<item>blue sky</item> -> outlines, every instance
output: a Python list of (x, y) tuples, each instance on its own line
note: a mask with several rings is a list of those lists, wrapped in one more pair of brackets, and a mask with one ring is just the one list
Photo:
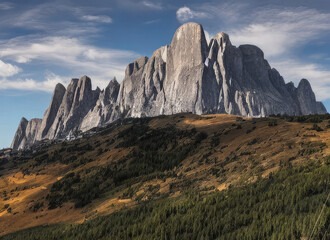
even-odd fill
[(264, 52), (272, 67), (278, 69), (286, 82), (293, 81), (296, 86), (301, 78), (307, 78), (310, 82), (318, 100), (322, 101), (330, 112), (330, 2), (326, 0), (311, 1), (307, 0), (263, 0), (199, 1), (167, 0), (95, 0), (91, 1), (65, 0), (47, 1), (43, 0), (15, 1), (0, 1), (0, 148), (9, 147), (21, 117), (32, 118), (41, 118), (49, 103), (54, 86), (59, 82), (67, 85), (71, 78), (87, 75), (92, 78), (94, 88), (99, 85), (102, 89), (115, 76), (121, 82), (127, 64), (140, 56), (150, 56), (157, 48), (170, 43), (175, 30), (184, 22), (193, 21), (202, 24), (207, 36), (211, 37), (217, 33), (223, 31), (228, 33), (234, 45), (249, 43), (259, 46)]

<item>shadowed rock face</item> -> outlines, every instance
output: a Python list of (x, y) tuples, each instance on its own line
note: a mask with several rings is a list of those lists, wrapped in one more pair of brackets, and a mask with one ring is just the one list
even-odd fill
[(314, 92), (313, 92), (310, 84), (307, 79), (302, 79), (299, 84), (297, 90), (297, 97), (300, 104), (301, 113), (304, 115), (307, 115), (317, 113), (318, 108), (317, 107), (317, 103), (316, 101)]
[(28, 120), (23, 117), (20, 122), (16, 131), (14, 138), (10, 147), (13, 149), (19, 149), (19, 147), (23, 140), (25, 136), (25, 133), (28, 122)]
[(303, 78), (297, 89), (292, 82), (286, 84), (284, 80), (277, 70), (270, 67), (261, 49), (252, 45), (233, 46), (227, 34), (219, 33), (207, 44), (202, 26), (195, 23), (186, 23), (179, 28), (174, 35), (171, 44), (157, 49), (150, 58), (146, 57), (140, 57), (126, 67), (124, 80), (119, 84), (116, 79), (111, 80), (108, 86), (103, 90), (92, 90), (91, 79), (86, 76), (79, 79), (72, 79), (66, 90), (61, 84), (56, 85), (50, 106), (46, 111), (42, 120), (30, 120), (22, 119), (14, 138), (12, 145), (14, 149), (23, 148), (43, 139), (60, 139), (72, 134), (107, 124), (121, 117), (134, 117), (155, 116), (163, 114), (167, 115), (183, 112), (190, 112), (199, 114), (220, 113), (259, 117), (274, 114), (298, 115), (327, 113), (322, 103), (315, 100), (315, 96), (308, 81)]

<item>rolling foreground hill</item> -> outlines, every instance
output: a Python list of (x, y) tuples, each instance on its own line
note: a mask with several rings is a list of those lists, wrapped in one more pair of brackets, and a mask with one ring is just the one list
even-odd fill
[(80, 131), (86, 131), (94, 127), (104, 126), (120, 118), (151, 117), (161, 115), (170, 115), (185, 112), (191, 112), (197, 114), (229, 114), (254, 117), (262, 117), (274, 114), (291, 115), (325, 114), (327, 112), (322, 102), (316, 101), (315, 95), (308, 80), (302, 79), (296, 88), (292, 82), (286, 83), (278, 71), (270, 66), (261, 49), (256, 46), (250, 45), (233, 46), (227, 34), (222, 32), (215, 36), (207, 43), (202, 26), (196, 23), (186, 23), (177, 29), (170, 44), (157, 49), (150, 58), (146, 57), (140, 57), (127, 66), (124, 78), (119, 85), (116, 79), (111, 80), (106, 88), (101, 91), (98, 87), (93, 91), (91, 79), (85, 75), (79, 79), (72, 79), (66, 89), (61, 83), (55, 87), (51, 102), (42, 119), (35, 118), (29, 120), (22, 118), (11, 145), (14, 150), (28, 148), (36, 142), (46, 139), (64, 139), (71, 136)]
[(0, 158), (0, 234), (3, 239), (299, 239), (311, 236), (315, 239), (329, 239), (330, 201), (323, 205), (329, 195), (330, 177), (330, 115), (290, 117), (246, 118), (230, 115), (213, 115), (175, 114), (177, 115), (135, 119), (119, 119), (106, 127), (93, 129), (81, 135), (75, 141), (43, 141), (29, 150), (17, 152), (8, 158)]

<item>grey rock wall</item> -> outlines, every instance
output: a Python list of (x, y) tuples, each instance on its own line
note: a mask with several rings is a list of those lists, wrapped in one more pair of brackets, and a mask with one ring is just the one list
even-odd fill
[(198, 114), (223, 113), (246, 116), (260, 117), (272, 114), (304, 115), (309, 114), (324, 114), (326, 110), (322, 103), (316, 101), (314, 93), (307, 79), (302, 79), (297, 88), (291, 83), (286, 83), (278, 71), (270, 66), (260, 48), (250, 45), (233, 46), (227, 34), (222, 32), (213, 37), (208, 45), (202, 26), (195, 23), (185, 23), (175, 33), (171, 44), (157, 49), (150, 58), (146, 57), (140, 57), (126, 67), (124, 80), (119, 84), (116, 79), (111, 80), (108, 86), (102, 92), (99, 88), (92, 90), (91, 78), (84, 76), (79, 79), (72, 79), (66, 90), (60, 83), (56, 86), (51, 102), (42, 119), (33, 119), (29, 121), (23, 118), (20, 123), (12, 143), (12, 149), (20, 149), (30, 146), (35, 142), (45, 139), (61, 139), (78, 132), (105, 125), (119, 118), (167, 115), (183, 112), (190, 112)]

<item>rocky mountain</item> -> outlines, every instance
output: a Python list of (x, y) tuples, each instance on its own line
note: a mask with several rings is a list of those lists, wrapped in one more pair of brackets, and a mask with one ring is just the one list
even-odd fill
[(56, 87), (51, 102), (42, 119), (33, 119), (28, 122), (24, 118), (20, 123), (11, 146), (14, 149), (21, 149), (43, 139), (61, 139), (81, 131), (85, 131), (94, 127), (105, 125), (119, 118), (167, 115), (183, 112), (189, 112), (200, 114), (222, 113), (258, 117), (275, 114), (301, 115), (326, 113), (326, 109), (321, 102), (317, 102), (309, 82), (305, 79), (301, 80), (297, 89), (292, 82), (286, 84), (283, 78), (276, 69), (272, 68), (264, 57), (262, 50), (252, 45), (232, 46), (228, 34), (220, 33), (215, 36), (207, 43), (202, 26), (195, 23), (186, 23), (177, 30), (172, 40), (171, 44), (157, 49), (150, 58), (146, 57), (139, 58), (127, 66), (123, 81), (119, 84), (116, 79), (111, 80), (108, 86), (103, 90), (92, 90), (91, 79), (86, 76), (79, 79), (73, 79), (66, 89), (60, 83)]
[(11, 148), (15, 149), (19, 149), (20, 148), (20, 144), (22, 143), (24, 138), (25, 138), (27, 123), (28, 125), (28, 120), (23, 117), (20, 122), (15, 134), (14, 138), (11, 145)]

